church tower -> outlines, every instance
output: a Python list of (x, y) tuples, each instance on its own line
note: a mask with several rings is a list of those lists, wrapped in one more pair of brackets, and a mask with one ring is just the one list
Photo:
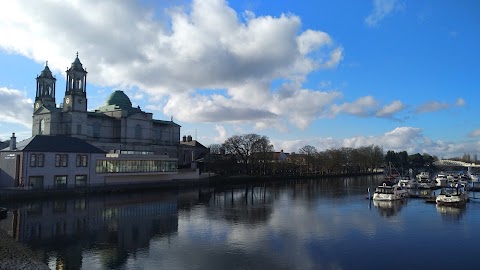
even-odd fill
[(83, 67), (78, 57), (78, 51), (76, 57), (70, 68), (66, 72), (66, 88), (64, 100), (63, 105), (63, 111), (72, 111), (87, 112), (86, 84), (86, 79), (87, 71)]
[(56, 107), (55, 98), (55, 88), (56, 78), (52, 74), (48, 66), (48, 61), (47, 61), (44, 69), (41, 74), (37, 76), (36, 81), (36, 94), (34, 106), (34, 114), (40, 107), (44, 106), (50, 109)]

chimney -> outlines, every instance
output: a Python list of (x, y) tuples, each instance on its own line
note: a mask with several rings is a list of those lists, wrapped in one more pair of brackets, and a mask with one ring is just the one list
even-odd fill
[(184, 134), (183, 138), (183, 142), (186, 142), (187, 138)]
[(8, 149), (12, 150), (15, 150), (16, 148), (16, 140), (15, 133), (12, 133), (12, 137), (10, 139), (10, 146), (9, 144), (10, 148)]
[(187, 137), (187, 142), (191, 142), (192, 141), (192, 137), (193, 136), (189, 135)]

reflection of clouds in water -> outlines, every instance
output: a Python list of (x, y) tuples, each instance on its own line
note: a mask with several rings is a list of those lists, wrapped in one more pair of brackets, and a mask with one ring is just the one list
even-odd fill
[[(214, 206), (207, 208), (203, 206), (194, 208), (190, 211), (179, 213), (178, 236), (173, 240), (177, 242), (174, 247), (181, 246), (188, 249), (194, 248), (204, 252), (218, 254), (238, 253), (253, 254), (261, 257), (261, 260), (271, 260), (277, 262), (281, 265), (294, 265), (298, 268), (309, 268), (322, 264), (326, 267), (338, 267), (338, 263), (331, 259), (324, 262), (318, 262), (314, 252), (326, 251), (328, 242), (342, 241), (353, 233), (359, 232), (367, 238), (373, 238), (377, 230), (377, 223), (372, 218), (365, 214), (365, 207), (362, 203), (355, 206), (347, 203), (331, 204), (320, 201), (288, 200), (288, 195), (280, 194), (274, 208), (265, 223), (250, 224), (247, 220), (248, 216), (241, 216), (234, 223), (218, 218), (235, 210), (228, 208), (224, 209)], [(157, 252), (173, 252), (161, 245), (154, 245), (161, 249)], [(208, 266), (208, 261), (199, 255), (194, 259), (204, 261)], [(256, 207), (266, 207), (264, 206), (253, 206), (249, 211), (254, 211)], [(315, 245), (316, 251), (312, 252), (312, 243)]]

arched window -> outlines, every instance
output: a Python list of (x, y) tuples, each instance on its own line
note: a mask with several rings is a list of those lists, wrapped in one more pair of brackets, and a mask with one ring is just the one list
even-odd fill
[(142, 126), (139, 124), (138, 123), (135, 127), (135, 138), (137, 139), (141, 139), (142, 137)]
[(39, 130), (38, 134), (41, 135), (43, 135), (45, 131), (45, 119), (41, 119), (39, 123)]

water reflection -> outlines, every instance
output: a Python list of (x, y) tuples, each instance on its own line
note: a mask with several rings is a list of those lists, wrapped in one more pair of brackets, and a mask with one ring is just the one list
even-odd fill
[(12, 210), (13, 214), (10, 220), (11, 228), (8, 232), (18, 241), (27, 244), (38, 252), (42, 253), (51, 268), (77, 269), (82, 267), (82, 253), (85, 248), (98, 255), (100, 261), (105, 268), (118, 268), (125, 264), (129, 254), (134, 254), (139, 250), (148, 248), (151, 237), (173, 234), (177, 232), (178, 222), (177, 201), (175, 197), (171, 196), (158, 197), (158, 194), (117, 195), (106, 197), (92, 197), (32, 202)]
[(374, 200), (373, 203), (374, 205), (382, 216), (387, 217), (391, 217), (397, 215), (405, 204), (407, 204), (406, 200), (385, 201), (378, 201)]
[(440, 205), (436, 205), (437, 212), (446, 220), (455, 221), (461, 220), (466, 211), (466, 206), (457, 207), (451, 206)]
[[(385, 251), (385, 241), (394, 242), (400, 247), (407, 248), (414, 242), (417, 249), (425, 251), (421, 256), (434, 257), (437, 251), (429, 247), (441, 244), (438, 236), (444, 234), (444, 230), (460, 230), (454, 237), (463, 237), (462, 245), (470, 246), (467, 250), (473, 250), (477, 243), (468, 239), (479, 239), (480, 218), (475, 215), (478, 211), (463, 212), (460, 216), (468, 214), (469, 223), (453, 222), (436, 222), (452, 218), (452, 213), (439, 215), (440, 209), (419, 199), (410, 198), (405, 201), (381, 202), (364, 200), (368, 188), (375, 187), (384, 179), (380, 177), (340, 178), (309, 180), (295, 180), (272, 183), (251, 183), (233, 186), (213, 187), (199, 187), (187, 190), (167, 192), (150, 192), (119, 195), (92, 196), (58, 200), (48, 200), (8, 206), (10, 210), (8, 219), (0, 221), (0, 225), (18, 240), (30, 246), (44, 257), (44, 261), (53, 269), (213, 269), (367, 269), (372, 267), (372, 261), (396, 269), (443, 268), (435, 261), (430, 260), (422, 267), (418, 266), (420, 260), (415, 260), (416, 266), (402, 259), (402, 264), (391, 265), (391, 257), (377, 256)], [(368, 210), (366, 203), (377, 210)], [(472, 203), (467, 209), (477, 207)]]

